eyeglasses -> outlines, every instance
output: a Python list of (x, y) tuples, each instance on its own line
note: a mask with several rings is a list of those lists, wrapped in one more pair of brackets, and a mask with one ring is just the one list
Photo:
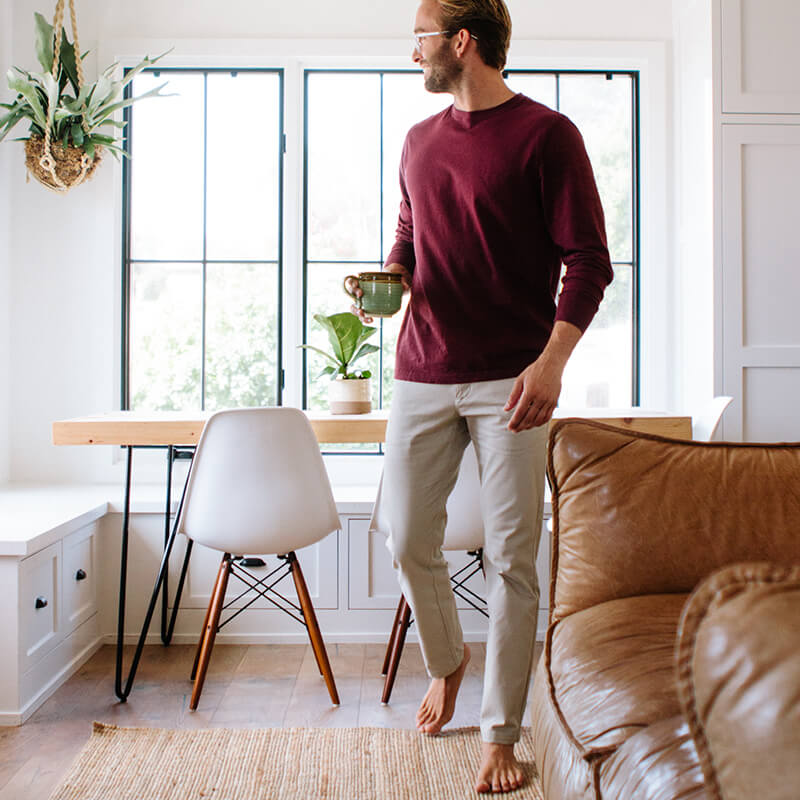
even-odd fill
[[(436, 32), (416, 33), (413, 34), (416, 50), (421, 53), (422, 41), (424, 38), (442, 35), (451, 35), (449, 31), (434, 31)], [(471, 34), (469, 35), (472, 39), (477, 41), (477, 37)]]
[(418, 33), (414, 33), (413, 36), (415, 44), (415, 49), (420, 52), (422, 48), (422, 41), (424, 38), (436, 36), (443, 35), (447, 33), (447, 31), (434, 31), (436, 32)]

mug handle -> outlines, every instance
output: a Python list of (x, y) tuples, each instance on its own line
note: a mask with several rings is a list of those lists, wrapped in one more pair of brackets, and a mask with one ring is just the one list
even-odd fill
[(359, 281), (357, 276), (349, 275), (344, 278), (343, 283), (343, 288), (346, 294), (350, 296), (355, 302), (357, 308), (361, 308), (362, 298), (358, 297), (348, 290), (348, 281), (352, 280), (358, 285)]

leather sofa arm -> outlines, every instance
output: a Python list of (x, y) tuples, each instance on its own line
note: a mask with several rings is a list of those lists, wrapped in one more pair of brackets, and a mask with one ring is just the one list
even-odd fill
[(709, 796), (713, 800), (768, 798), (772, 800), (796, 800), (800, 791), (800, 604), (800, 567), (750, 562), (725, 568), (700, 583), (683, 610), (676, 651), (678, 689), (682, 707), (700, 760)]

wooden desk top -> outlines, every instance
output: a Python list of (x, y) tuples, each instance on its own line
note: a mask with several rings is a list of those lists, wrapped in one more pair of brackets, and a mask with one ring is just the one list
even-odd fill
[[(109, 413), (56, 421), (52, 425), (54, 445), (136, 445), (140, 446), (195, 445), (211, 412), (118, 411)], [(635, 408), (619, 409), (557, 409), (555, 418), (576, 417), (590, 419), (628, 429), (677, 438), (691, 439), (691, 417)], [(357, 415), (332, 415), (326, 412), (306, 412), (318, 440), (323, 443), (372, 442), (384, 442), (388, 409)]]

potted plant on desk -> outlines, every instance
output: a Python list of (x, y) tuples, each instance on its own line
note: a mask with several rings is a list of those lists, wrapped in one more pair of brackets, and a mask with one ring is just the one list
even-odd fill
[(365, 341), (376, 332), (376, 328), (364, 325), (359, 318), (348, 312), (326, 316), (315, 313), (314, 320), (326, 330), (331, 346), (331, 352), (326, 352), (316, 347), (306, 344), (299, 346), (315, 351), (331, 362), (322, 371), (319, 376), (328, 375), (333, 379), (329, 391), (329, 406), (332, 414), (351, 414), (366, 413), (372, 410), (371, 395), (371, 370), (353, 369), (353, 364), (364, 357), (379, 350), (376, 345), (369, 344)]

